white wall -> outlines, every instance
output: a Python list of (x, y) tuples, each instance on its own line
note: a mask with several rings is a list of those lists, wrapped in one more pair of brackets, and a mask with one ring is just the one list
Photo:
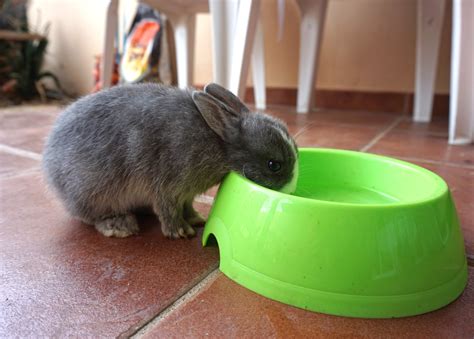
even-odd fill
[(35, 28), (41, 20), (40, 28), (46, 23), (50, 22), (49, 42), (48, 53), (46, 57), (46, 68), (56, 74), (59, 78), (63, 87), (69, 92), (76, 94), (85, 94), (91, 90), (93, 81), (92, 74), (94, 62), (94, 55), (99, 54), (101, 50), (104, 31), (105, 5), (108, 1), (100, 0), (30, 0), (29, 15), (30, 27)]
[[(324, 35), (317, 87), (325, 89), (406, 92), (414, 91), (414, 79), (416, 19), (416, 0), (331, 0), (329, 4), (327, 22)], [(40, 16), (43, 23), (51, 22), (49, 53), (47, 57), (47, 68), (56, 73), (66, 89), (74, 93), (83, 94), (89, 92), (92, 87), (93, 56), (101, 52), (104, 29), (106, 0), (30, 0), (30, 21), (33, 27)], [(266, 58), (267, 82), (269, 87), (296, 87), (297, 79), (297, 66), (299, 43), (299, 14), (294, 0), (287, 0), (287, 9), (284, 36), (281, 42), (277, 41), (276, 0), (262, 0), (262, 18), (264, 23)], [(196, 36), (195, 83), (203, 84), (212, 80), (211, 30), (209, 14), (198, 15)], [(450, 20), (451, 12), (448, 8), (441, 47), (436, 88), (437, 92), (445, 93), (449, 91), (450, 35)], [(131, 11), (135, 4), (135, 0), (122, 0), (122, 9)]]

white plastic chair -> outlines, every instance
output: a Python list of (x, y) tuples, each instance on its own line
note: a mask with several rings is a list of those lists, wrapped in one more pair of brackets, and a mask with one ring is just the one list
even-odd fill
[[(263, 33), (261, 25), (257, 25), (260, 7), (260, 0), (143, 0), (141, 1), (167, 15), (174, 29), (177, 62), (178, 86), (184, 88), (192, 84), (194, 62), (195, 32), (195, 18), (197, 13), (210, 11), (213, 22), (214, 81), (228, 88), (240, 97), (244, 96), (250, 60), (249, 56), (253, 47), (254, 39), (259, 45), (257, 49), (258, 53), (254, 54), (252, 61), (254, 65), (253, 70), (256, 106), (260, 109), (265, 109), (265, 78), (263, 46)], [(110, 0), (107, 8), (106, 35), (104, 45), (102, 75), (104, 89), (110, 86), (114, 51), (113, 44), (117, 30), (118, 16), (118, 0)]]
[[(445, 7), (445, 0), (418, 0), (417, 45), (414, 117), (414, 121), (429, 121), (431, 117), (436, 70), (443, 18)], [(307, 113), (312, 109), (320, 47), (327, 9), (327, 0), (296, 0), (301, 13), (300, 36), (300, 54), (297, 108), (297, 113)]]
[[(218, 28), (213, 29), (214, 73), (216, 82), (224, 85), (231, 91), (240, 97), (244, 97), (249, 66), (251, 61), (253, 65), (254, 94), (256, 107), (264, 110), (266, 105), (265, 88), (265, 75), (263, 29), (259, 19), (260, 5), (260, 0), (209, 0), (213, 26)], [(252, 54), (252, 60), (247, 57)]]
[(165, 13), (173, 28), (176, 52), (177, 75), (178, 87), (185, 88), (193, 84), (192, 83), (194, 68), (195, 25), (197, 13), (207, 12), (209, 9), (207, 0), (196, 0), (192, 1), (186, 0), (142, 0), (140, 1), (159, 11)]
[[(474, 83), (474, 42), (474, 2), (470, 0), (453, 0), (452, 34), (451, 66), (449, 143), (459, 145), (474, 142), (474, 95), (473, 91)], [(423, 122), (431, 121), (434, 93), (434, 89), (442, 27), (446, 4), (446, 0), (418, 0), (417, 47), (415, 98), (413, 117), (414, 121)]]
[(299, 69), (298, 81), (297, 108), (297, 113), (308, 113), (312, 107), (316, 81), (317, 69), (319, 59), (320, 49), (324, 25), (327, 9), (327, 0), (296, 0), (301, 13), (300, 34), (300, 46)]
[(437, 67), (440, 42), (445, 9), (445, 0), (418, 0), (417, 5), (417, 26), (416, 49), (415, 92), (413, 112), (413, 120), (419, 122), (430, 122), (432, 110)]
[(453, 7), (452, 49), (451, 60), (450, 120), (449, 137), (449, 142), (456, 145), (463, 144), (468, 144), (474, 142), (474, 1), (470, 0), (453, 0)]
[[(450, 144), (466, 144), (474, 141), (474, 71), (474, 0), (454, 0), (453, 7), (452, 51), (451, 72), (450, 122), (449, 139)], [(424, 122), (430, 122), (433, 103), (434, 89), (442, 27), (446, 4), (446, 0), (418, 0), (417, 7), (417, 44), (415, 86), (415, 96), (413, 112), (413, 121)], [(298, 88), (297, 113), (308, 113), (311, 108), (315, 85), (320, 44), (325, 20), (327, 5), (327, 0), (297, 0), (301, 13), (299, 77)]]

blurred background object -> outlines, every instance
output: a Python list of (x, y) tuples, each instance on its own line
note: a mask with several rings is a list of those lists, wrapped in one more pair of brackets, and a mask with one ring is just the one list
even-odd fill
[[(314, 103), (318, 109), (355, 109), (413, 114), (415, 121), (429, 121), (431, 114), (450, 111), (451, 65), (451, 29), (453, 25), (452, 1), (440, 0), (359, 0), (355, 1), (329, 0), (306, 1), (300, 0), (263, 0), (260, 4), (255, 27), (246, 32), (250, 40), (255, 39), (255, 45), (247, 48), (237, 62), (233, 63), (227, 56), (232, 53), (230, 45), (243, 44), (244, 39), (238, 38), (223, 45), (225, 33), (217, 37), (212, 33), (216, 18), (222, 20), (223, 15), (214, 17), (208, 11), (212, 6), (225, 4), (226, 10), (235, 13), (240, 4), (251, 4), (252, 0), (194, 1), (192, 6), (185, 6), (187, 13), (195, 13), (195, 26), (189, 22), (181, 27), (188, 27), (187, 37), (175, 39), (180, 33), (175, 31), (176, 19), (172, 11), (162, 28), (168, 39), (161, 39), (162, 55), (158, 67), (158, 76), (169, 79), (183, 74), (182, 84), (200, 86), (214, 80), (224, 84), (262, 109), (267, 104), (296, 105), (299, 113), (314, 109)], [(58, 0), (31, 0), (29, 8), (30, 17), (44, 16), (53, 24), (50, 36), (53, 58), (46, 57), (46, 66), (57, 73), (64, 87), (78, 95), (91, 91), (91, 78), (82, 70), (94, 68), (94, 55), (103, 54), (104, 44), (108, 44), (112, 59), (115, 48), (120, 52), (124, 44), (123, 36), (113, 34), (113, 40), (106, 39), (106, 23), (111, 11), (117, 12), (117, 22), (112, 24), (121, 32), (127, 33), (140, 0), (91, 1), (70, 0), (66, 3)], [(185, 1), (152, 0), (153, 9), (166, 3), (178, 12)], [(180, 58), (176, 51), (187, 46), (186, 70), (178, 66)], [(228, 65), (235, 67), (234, 78), (241, 77), (232, 85), (229, 80), (231, 72)], [(461, 6), (469, 6), (470, 0), (457, 0)], [(249, 65), (254, 76), (247, 79), (246, 70)], [(220, 41), (220, 55), (215, 47), (216, 41)], [(451, 113), (457, 107), (451, 100)], [(449, 139), (454, 143), (460, 139), (453, 136)], [(466, 8), (464, 16), (473, 11)], [(226, 76), (216, 75), (218, 69)], [(262, 26), (259, 40), (258, 25)], [(452, 135), (458, 128), (452, 127)], [(75, 60), (66, 64), (64, 60)], [(166, 62), (161, 60), (166, 55)]]
[[(42, 25), (40, 21), (34, 30), (30, 31), (27, 13), (27, 2), (18, 0), (7, 0), (1, 3), (0, 18), (0, 93), (3, 100), (2, 106), (10, 102), (18, 103), (27, 100), (38, 98), (45, 102), (48, 98), (58, 99), (62, 98), (63, 94), (57, 77), (52, 73), (42, 69), (44, 57), (47, 51), (48, 41), (49, 24)], [(52, 87), (51, 82), (47, 83), (46, 79), (52, 80)]]
[(148, 6), (143, 4), (139, 4), (135, 17), (132, 23), (125, 41), (122, 54), (120, 68), (120, 74), (124, 83), (134, 83), (146, 80), (162, 82), (160, 76), (158, 69), (158, 65), (160, 57), (161, 48), (162, 30), (163, 24), (159, 13)]
[[(367, 94), (388, 93), (397, 95), (404, 100), (413, 93), (415, 79), (417, 0), (329, 0), (327, 8), (324, 34), (321, 44), (318, 76), (316, 80), (315, 91), (345, 92)], [(39, 16), (52, 24), (49, 36), (51, 56), (47, 56), (45, 61), (48, 68), (56, 72), (65, 88), (69, 88), (79, 96), (91, 90), (91, 77), (83, 70), (92, 70), (94, 63), (94, 55), (102, 53), (108, 0), (30, 0), (29, 15), (33, 22)], [(267, 94), (273, 94), (277, 90), (290, 90), (291, 96), (269, 96), (268, 101), (274, 103), (296, 103), (295, 90), (298, 84), (299, 35), (301, 14), (296, 1), (290, 0), (285, 1), (285, 23), (281, 40), (277, 40), (278, 24), (277, 0), (264, 0), (261, 4), (261, 16), (264, 35)], [(211, 27), (212, 23), (210, 13), (198, 13), (196, 17), (195, 36), (198, 42), (194, 58), (193, 85), (201, 85), (213, 80), (213, 64)], [(451, 33), (451, 8), (449, 0), (442, 32), (435, 88), (435, 92), (443, 98), (449, 93), (449, 84)], [(137, 4), (135, 0), (122, 0), (118, 6), (119, 16), (127, 14), (132, 21)], [(252, 87), (252, 78), (248, 78), (247, 86)], [(64, 60), (75, 61), (65, 65)]]

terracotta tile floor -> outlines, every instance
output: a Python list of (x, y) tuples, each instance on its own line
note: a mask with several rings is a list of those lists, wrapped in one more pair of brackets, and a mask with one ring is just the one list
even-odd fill
[[(0, 109), (0, 337), (128, 336), (133, 335), (152, 337), (437, 337), (474, 338), (474, 267), (470, 267), (470, 282), (464, 294), (456, 301), (443, 309), (424, 315), (401, 319), (379, 320), (350, 319), (305, 311), (266, 299), (235, 284), (218, 271), (218, 252), (216, 248), (201, 248), (199, 236), (191, 240), (170, 241), (162, 237), (154, 217), (141, 218), (142, 230), (139, 236), (125, 239), (107, 239), (89, 227), (69, 218), (54, 197), (48, 193), (43, 183), (39, 166), (44, 139), (60, 109), (52, 106), (23, 107)], [(453, 147), (446, 145), (447, 118), (435, 117), (431, 124), (413, 124), (408, 117), (383, 113), (328, 111), (320, 111), (297, 116), (291, 108), (274, 107), (268, 112), (285, 120), (300, 146), (334, 147), (360, 150), (389, 155), (414, 162), (440, 174), (450, 185), (459, 212), (470, 264), (474, 256), (474, 146)], [(197, 199), (196, 206), (204, 215), (208, 213), (216, 187)]]

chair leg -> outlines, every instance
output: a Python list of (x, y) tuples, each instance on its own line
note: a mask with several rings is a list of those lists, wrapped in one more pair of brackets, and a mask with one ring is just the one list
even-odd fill
[(192, 85), (193, 81), (194, 61), (195, 22), (196, 17), (195, 14), (190, 14), (184, 15), (170, 15), (169, 19), (173, 27), (175, 42), (177, 67), (178, 83), (178, 87), (185, 88)]
[(266, 109), (266, 91), (265, 74), (265, 70), (264, 39), (262, 23), (260, 19), (257, 22), (255, 38), (252, 55), (252, 70), (254, 90), (255, 104), (256, 108), (262, 110)]
[(260, 9), (260, 0), (240, 0), (238, 14), (235, 29), (232, 53), (229, 90), (235, 94), (242, 98), (244, 97), (249, 65), (250, 63), (250, 53), (253, 46), (255, 36), (255, 32)]
[(298, 83), (297, 108), (297, 113), (305, 113), (309, 112), (312, 106), (313, 96), (315, 89), (316, 76), (321, 42), (326, 14), (327, 4), (327, 0), (297, 0), (301, 13), (300, 36), (299, 78)]
[(474, 142), (474, 96), (473, 94), (474, 82), (474, 3), (470, 0), (453, 0), (453, 7), (452, 51), (451, 68), (450, 115), (449, 140), (449, 144), (468, 144)]
[(108, 88), (111, 86), (114, 63), (115, 53), (115, 44), (114, 44), (117, 31), (118, 19), (118, 0), (110, 0), (108, 3), (106, 13), (106, 20), (105, 37), (104, 42), (103, 49), (101, 73), (102, 87), (103, 89)]
[(430, 122), (431, 116), (438, 58), (440, 41), (445, 7), (445, 0), (418, 0), (417, 29), (417, 35), (415, 97), (413, 119), (418, 122)]
[(212, 22), (213, 63), (213, 81), (225, 87), (229, 87), (230, 70), (232, 62), (231, 58), (232, 56), (233, 38), (237, 17), (239, 0), (230, 1), (224, 0), (209, 0), (209, 5)]

